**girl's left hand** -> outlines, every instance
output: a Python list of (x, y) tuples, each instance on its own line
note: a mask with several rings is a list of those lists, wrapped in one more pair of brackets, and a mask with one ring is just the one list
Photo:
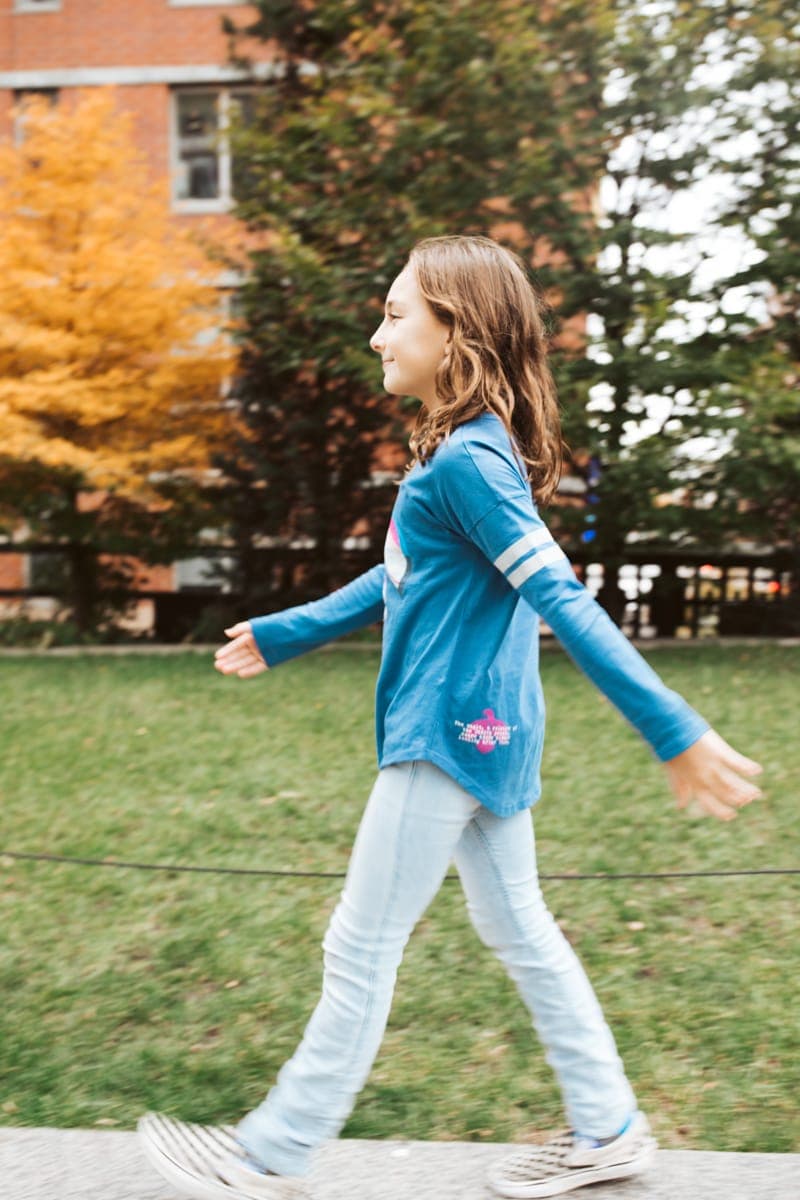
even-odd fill
[(737, 810), (763, 794), (755, 784), (748, 782), (748, 778), (760, 774), (763, 769), (760, 764), (740, 754), (713, 730), (709, 730), (684, 752), (664, 764), (679, 808), (685, 808), (694, 799), (703, 811), (722, 820), (732, 820), (737, 814)]

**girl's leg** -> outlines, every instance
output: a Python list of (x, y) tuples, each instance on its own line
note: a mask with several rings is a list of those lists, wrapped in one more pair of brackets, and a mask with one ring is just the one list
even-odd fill
[(561, 1086), (570, 1125), (587, 1137), (604, 1138), (617, 1134), (637, 1105), (597, 999), (578, 959), (544, 903), (538, 881), (532, 820), (528, 809), (510, 818), (498, 818), (482, 806), (463, 834), (454, 856), (463, 885), (470, 917), (482, 940), (497, 953), (520, 991)]
[(324, 1139), (336, 1135), (349, 1114), (379, 1049), (389, 1012), (398, 965), (410, 933), (439, 888), (465, 827), (480, 805), (437, 767), (425, 762), (410, 762), (386, 768), (379, 774), (358, 833), (344, 889), (324, 940), (323, 994), (294, 1056), (281, 1070), (277, 1083), (264, 1102), (241, 1122), (237, 1133), (249, 1154), (268, 1169), (280, 1174), (303, 1174), (307, 1168), (309, 1152)]

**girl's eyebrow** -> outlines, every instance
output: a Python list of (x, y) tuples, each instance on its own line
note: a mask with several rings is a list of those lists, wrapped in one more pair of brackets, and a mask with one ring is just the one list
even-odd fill
[(395, 308), (402, 308), (402, 303), (392, 297), (387, 297), (385, 304), (386, 311), (388, 311), (390, 307)]

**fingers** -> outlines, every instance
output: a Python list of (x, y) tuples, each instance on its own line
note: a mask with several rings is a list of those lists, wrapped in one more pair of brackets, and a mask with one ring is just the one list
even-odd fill
[[(721, 765), (718, 771), (716, 791), (718, 795), (723, 794), (726, 801), (738, 808), (747, 804), (762, 796), (760, 788), (746, 778), (742, 778), (742, 774), (753, 774), (760, 773), (760, 765), (733, 752), (734, 762), (728, 761)], [(751, 763), (756, 770), (743, 772), (738, 760), (742, 760), (746, 763)]]
[(679, 792), (677, 796), (678, 807), (682, 809), (687, 807), (693, 796), (703, 811), (721, 820), (729, 821), (736, 817), (739, 809), (761, 797), (762, 793), (756, 786), (747, 782), (731, 771), (721, 771), (713, 777)]
[(252, 632), (249, 621), (243, 621), (245, 622), (240, 622), (231, 627), (225, 628), (224, 633), (230, 638), (234, 638), (243, 634)]
[(737, 806), (727, 797), (722, 797), (717, 793), (707, 790), (698, 791), (697, 797), (700, 807), (708, 814), (720, 820), (729, 821), (735, 818), (737, 814)]
[(237, 648), (232, 648), (232, 653), (220, 654), (215, 655), (215, 668), (223, 674), (227, 675), (234, 674), (240, 674), (244, 671), (252, 673), (258, 673), (267, 668), (259, 653), (246, 646)]
[(214, 667), (223, 675), (237, 675), (242, 678), (250, 678), (266, 670), (267, 666), (259, 651), (251, 630), (249, 622), (242, 622), (224, 631), (233, 640), (215, 651)]
[(253, 677), (267, 670), (266, 664), (260, 660), (258, 662), (247, 665), (239, 669), (237, 673), (239, 677), (244, 679)]
[(728, 747), (728, 753), (725, 760), (728, 766), (739, 773), (749, 777), (757, 775), (762, 773), (763, 769), (761, 764), (738, 753), (730, 747)]
[(691, 809), (700, 810), (700, 814), (710, 815), (720, 820), (729, 821), (736, 816), (737, 807), (729, 790), (710, 779), (695, 781), (691, 784), (685, 784), (675, 791), (677, 807), (682, 810)]
[(749, 777), (762, 773), (763, 769), (761, 764), (737, 751), (715, 731), (709, 730), (705, 736), (709, 744), (715, 750), (720, 761), (732, 770)]
[(250, 678), (263, 672), (268, 669), (265, 663), (261, 660), (256, 661), (251, 658), (231, 665), (215, 663), (215, 668), (222, 674), (227, 676), (232, 675), (236, 675), (241, 678)]
[(257, 665), (257, 661), (253, 655), (246, 652), (231, 656), (219, 657), (215, 659), (214, 667), (224, 675), (236, 674), (241, 670), (252, 666)]
[(252, 639), (249, 634), (242, 634), (229, 643), (218, 648), (215, 652), (215, 659), (224, 661), (235, 657), (246, 651), (254, 654), (255, 648)]

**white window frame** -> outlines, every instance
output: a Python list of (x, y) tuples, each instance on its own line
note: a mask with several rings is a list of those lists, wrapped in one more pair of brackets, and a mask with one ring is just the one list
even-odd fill
[(47, 12), (59, 11), (62, 6), (61, 0), (14, 0), (13, 7), (14, 13), (24, 13)]
[(55, 88), (16, 89), (13, 94), (14, 119), (13, 124), (13, 137), (14, 145), (21, 146), (25, 139), (25, 101), (31, 98), (39, 97), (47, 100), (53, 108), (59, 103), (60, 90)]
[[(233, 158), (227, 133), (229, 127), (233, 96), (253, 90), (244, 86), (211, 84), (207, 86), (172, 87), (170, 97), (170, 160), (171, 202), (172, 210), (178, 213), (216, 213), (229, 211), (234, 206), (233, 185)], [(211, 198), (179, 198), (175, 193), (181, 165), (180, 155), (179, 98), (186, 95), (215, 93), (217, 100), (217, 130), (218, 196)]]

